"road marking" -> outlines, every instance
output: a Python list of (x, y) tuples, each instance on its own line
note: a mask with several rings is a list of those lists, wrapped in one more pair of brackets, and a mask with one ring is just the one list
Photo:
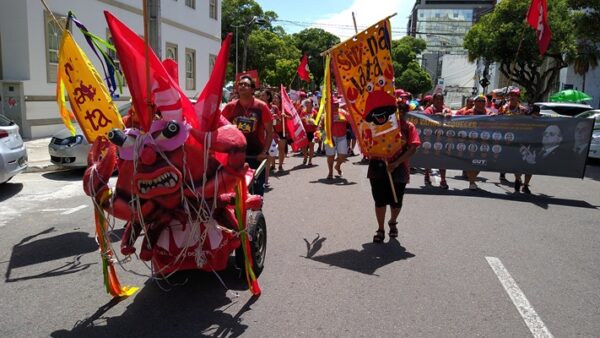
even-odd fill
[(495, 257), (485, 257), (488, 263), (497, 276), (505, 290), (508, 294), (514, 304), (534, 337), (554, 337), (547, 328), (515, 281), (499, 259)]
[(76, 212), (87, 207), (87, 205), (81, 205), (67, 210), (61, 213), (63, 215), (68, 215)]

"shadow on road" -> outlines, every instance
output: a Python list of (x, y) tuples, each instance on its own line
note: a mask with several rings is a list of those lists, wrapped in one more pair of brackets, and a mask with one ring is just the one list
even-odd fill
[(365, 274), (378, 276), (374, 273), (377, 269), (394, 262), (414, 257), (415, 255), (409, 252), (402, 246), (398, 240), (390, 238), (389, 242), (381, 244), (373, 243), (366, 243), (362, 245), (363, 249), (360, 251), (353, 249), (345, 250), (329, 254), (317, 256), (307, 256), (307, 258), (315, 261)]
[(307, 253), (305, 257), (306, 258), (312, 258), (322, 247), (323, 242), (328, 238), (325, 237), (321, 238), (319, 233), (318, 235), (318, 232), (317, 235), (315, 239), (313, 239), (310, 243), (306, 238), (302, 239), (305, 241), (307, 248)]
[[(79, 272), (88, 268), (92, 264), (82, 264), (79, 259), (86, 253), (98, 251), (98, 245), (94, 237), (90, 237), (89, 233), (80, 231), (61, 234), (53, 237), (42, 237), (56, 231), (53, 226), (39, 233), (24, 238), (17, 244), (13, 246), (11, 255), (5, 275), (5, 282), (14, 282), (33, 279), (52, 277)], [(46, 262), (65, 259), (66, 258), (72, 258), (72, 260), (66, 262), (62, 265), (45, 272), (23, 276), (21, 272), (16, 278), (12, 276), (16, 273), (15, 269), (22, 268)], [(118, 230), (113, 232), (109, 235), (112, 242), (120, 240), (119, 233), (123, 230)]]
[[(248, 325), (242, 323), (242, 315), (249, 310), (257, 298), (252, 296), (235, 315), (224, 313), (227, 307), (237, 302), (239, 298), (234, 297), (230, 299), (227, 292), (212, 272), (187, 271), (174, 274), (168, 281), (156, 282), (151, 280), (134, 296), (133, 301), (120, 316), (109, 317), (105, 314), (121, 300), (114, 299), (99, 307), (94, 314), (77, 322), (71, 330), (59, 330), (52, 333), (51, 337), (182, 337), (199, 336), (222, 337), (238, 337), (246, 331)], [(239, 272), (232, 268), (219, 273), (225, 284), (233, 290), (243, 290), (246, 282), (239, 278)]]
[(57, 181), (80, 181), (83, 177), (85, 169), (67, 169), (69, 170), (55, 171), (42, 174), (44, 178)]
[(23, 184), (21, 183), (5, 183), (1, 185), (0, 186), (0, 202), (2, 202), (16, 195), (23, 190)]
[[(425, 187), (423, 188), (406, 188), (405, 193), (419, 195), (435, 195), (458, 196), (472, 196), (480, 198), (490, 198), (495, 199), (515, 201), (533, 204), (541, 208), (546, 209), (551, 205), (558, 205), (582, 208), (598, 209), (600, 206), (593, 205), (585, 201), (560, 198), (543, 194), (529, 194), (515, 193), (511, 190), (507, 190), (503, 193), (495, 193), (484, 190), (480, 190), (472, 191), (468, 189), (457, 189), (441, 190), (437, 187)], [(495, 183), (496, 187), (501, 187), (502, 183)]]
[(335, 177), (330, 179), (326, 178), (322, 178), (314, 181), (309, 181), (310, 184), (318, 183), (330, 185), (338, 185), (342, 186), (349, 185), (354, 185), (358, 183), (351, 181), (346, 180), (348, 179), (341, 177), (337, 176)]

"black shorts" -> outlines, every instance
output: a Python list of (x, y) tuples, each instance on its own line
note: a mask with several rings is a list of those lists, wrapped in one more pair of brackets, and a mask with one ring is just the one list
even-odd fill
[[(277, 132), (277, 136), (278, 135), (280, 140), (283, 140), (287, 138), (287, 137), (284, 137), (283, 132)], [(285, 135), (287, 136), (287, 134)]]
[(307, 135), (308, 142), (313, 142), (314, 138), (314, 132), (307, 132), (306, 131)]
[(370, 181), (372, 194), (376, 207), (384, 207), (389, 204), (393, 208), (401, 208), (402, 206), (403, 197), (406, 185), (406, 183), (402, 183), (394, 182), (394, 185), (398, 202), (396, 203), (394, 199), (389, 179), (370, 178)]

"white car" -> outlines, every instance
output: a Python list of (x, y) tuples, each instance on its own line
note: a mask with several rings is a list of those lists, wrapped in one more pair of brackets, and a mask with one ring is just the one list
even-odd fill
[[(70, 131), (66, 128), (53, 135), (48, 146), (49, 155), (52, 163), (59, 166), (69, 168), (84, 168), (88, 166), (87, 159), (91, 146), (85, 138), (79, 124), (73, 123), (77, 133), (75, 136), (71, 135)], [(131, 106), (131, 103), (126, 103), (118, 109), (121, 116), (125, 116)]]
[(574, 117), (579, 118), (590, 118), (595, 119), (594, 127), (588, 155), (589, 158), (593, 158), (600, 159), (600, 108), (595, 110), (589, 110), (579, 114)]
[(15, 123), (3, 115), (0, 115), (0, 184), (6, 183), (13, 177), (26, 169), (28, 160), (26, 148), (22, 139), (19, 133), (19, 126)]
[(573, 117), (585, 111), (592, 109), (590, 105), (585, 104), (571, 103), (549, 102), (537, 102), (533, 104), (540, 107), (540, 113), (542, 116), (555, 117)]

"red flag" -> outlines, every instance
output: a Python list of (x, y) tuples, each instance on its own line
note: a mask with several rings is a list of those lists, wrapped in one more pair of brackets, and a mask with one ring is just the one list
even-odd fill
[(552, 37), (552, 33), (549, 25), (547, 21), (547, 4), (546, 0), (532, 0), (530, 7), (528, 12), (527, 19), (529, 25), (536, 30), (537, 41), (540, 55), (544, 55), (549, 46)]
[(220, 113), (219, 108), (221, 102), (223, 87), (225, 80), (229, 51), (229, 48), (231, 44), (232, 35), (230, 32), (223, 42), (210, 77), (199, 97), (197, 102), (194, 107), (198, 118), (200, 121), (200, 131), (211, 131), (216, 129), (216, 124)]
[(286, 119), (286, 124), (290, 132), (293, 141), (292, 146), (293, 152), (308, 145), (308, 138), (299, 115), (289, 97), (283, 85), (281, 85), (281, 95), (282, 109), (290, 114), (293, 117), (290, 119)]
[[(155, 110), (160, 111), (164, 119), (181, 121), (184, 116), (187, 122), (196, 128), (198, 123), (189, 100), (185, 94), (165, 69), (159, 58), (149, 49), (148, 58), (149, 68), (149, 84), (146, 79), (146, 70), (145, 41), (108, 11), (104, 11), (105, 15), (130, 92), (135, 110), (138, 114), (142, 130), (149, 131)], [(150, 86), (150, 96), (148, 99), (147, 90)], [(147, 105), (149, 100), (151, 106)]]
[(308, 58), (307, 54), (304, 54), (299, 65), (297, 69), (297, 72), (300, 78), (301, 79), (307, 82), (310, 82), (310, 73), (308, 65)]

